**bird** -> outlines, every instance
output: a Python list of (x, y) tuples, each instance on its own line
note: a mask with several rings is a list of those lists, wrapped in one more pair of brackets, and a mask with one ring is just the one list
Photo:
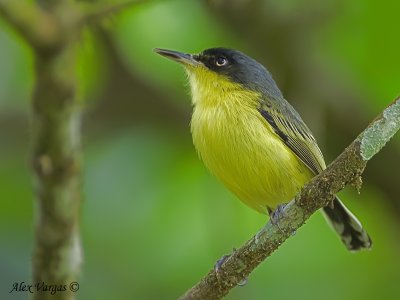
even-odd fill
[[(307, 182), (326, 168), (324, 157), (311, 131), (291, 104), (286, 100), (268, 70), (256, 60), (237, 50), (220, 47), (207, 49), (197, 54), (191, 54), (170, 50), (155, 48), (155, 52), (182, 65), (187, 73), (191, 94), (193, 110), (190, 124), (193, 142), (200, 158), (211, 173), (215, 176), (246, 205), (261, 213), (274, 217), (274, 213), (287, 202), (291, 201)], [(355, 251), (372, 248), (372, 241), (360, 222), (340, 200), (336, 195), (330, 204), (322, 208), (323, 213), (349, 251)]]

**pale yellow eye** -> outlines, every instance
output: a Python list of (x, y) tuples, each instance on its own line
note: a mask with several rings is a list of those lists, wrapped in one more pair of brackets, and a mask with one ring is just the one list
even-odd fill
[(225, 66), (228, 62), (228, 61), (225, 57), (221, 56), (219, 57), (217, 57), (215, 61), (215, 64), (220, 67), (223, 66)]

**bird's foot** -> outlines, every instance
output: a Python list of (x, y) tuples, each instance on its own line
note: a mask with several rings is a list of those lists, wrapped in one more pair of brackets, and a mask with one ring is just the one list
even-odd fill
[[(282, 231), (282, 230), (279, 225), (279, 221), (283, 216), (283, 211), (287, 204), (281, 204), (277, 206), (275, 210), (273, 210), (269, 207), (267, 207), (267, 210), (270, 217), (271, 224), (278, 227), (278, 229)], [(267, 225), (266, 225), (259, 231), (258, 231), (254, 238), (255, 243), (258, 244), (259, 241), (262, 235), (266, 230), (267, 229)]]
[(244, 286), (248, 283), (248, 277), (246, 277), (240, 281), (237, 285), (241, 287)]
[[(221, 266), (232, 256), (230, 255), (224, 255), (215, 263), (214, 268), (215, 272), (216, 272), (217, 278), (219, 281), (219, 277), (220, 273), (219, 273)], [(248, 281), (248, 277), (246, 277), (240, 281), (237, 285), (240, 286), (244, 286), (246, 285)], [(236, 250), (234, 247), (233, 252), (237, 251)]]
[(282, 220), (285, 215), (285, 209), (288, 204), (289, 203), (286, 203), (278, 205), (274, 211), (268, 207), (267, 208), (270, 218), (270, 222), (269, 222), (263, 227), (258, 231), (254, 237), (254, 243), (257, 244), (259, 243), (263, 234), (268, 231), (271, 225), (269, 224), (272, 224), (272, 226), (277, 226), (278, 229), (283, 233), (284, 233), (288, 231), (293, 237), (296, 233), (296, 229), (284, 228), (280, 228), (280, 224), (281, 218)]
[(270, 219), (272, 224), (275, 225), (281, 230), (279, 223), (280, 219), (284, 216), (284, 208), (285, 208), (287, 204), (284, 203), (277, 206), (275, 210), (270, 212)]
[(215, 263), (214, 268), (215, 272), (218, 273), (220, 268), (230, 256), (231, 255), (224, 255)]

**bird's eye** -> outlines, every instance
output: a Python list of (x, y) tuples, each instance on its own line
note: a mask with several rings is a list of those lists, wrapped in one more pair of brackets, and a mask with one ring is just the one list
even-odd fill
[(215, 61), (215, 64), (220, 67), (223, 66), (225, 66), (228, 62), (228, 61), (225, 57), (221, 56), (219, 57), (217, 57)]

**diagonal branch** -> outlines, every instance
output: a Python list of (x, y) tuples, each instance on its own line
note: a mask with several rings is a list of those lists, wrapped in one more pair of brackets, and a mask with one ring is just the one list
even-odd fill
[(244, 245), (232, 253), (224, 262), (217, 272), (212, 270), (182, 296), (180, 300), (195, 299), (221, 299), (243, 280), (264, 260), (268, 257), (287, 239), (317, 210), (329, 204), (335, 195), (348, 184), (352, 184), (359, 188), (361, 184), (361, 176), (369, 160), (382, 149), (385, 145), (400, 128), (400, 96), (389, 106), (344, 150), (342, 154), (321, 173), (304, 186), (300, 193), (284, 209), (284, 216), (279, 222), (279, 228), (269, 222), (256, 237), (252, 238)]

